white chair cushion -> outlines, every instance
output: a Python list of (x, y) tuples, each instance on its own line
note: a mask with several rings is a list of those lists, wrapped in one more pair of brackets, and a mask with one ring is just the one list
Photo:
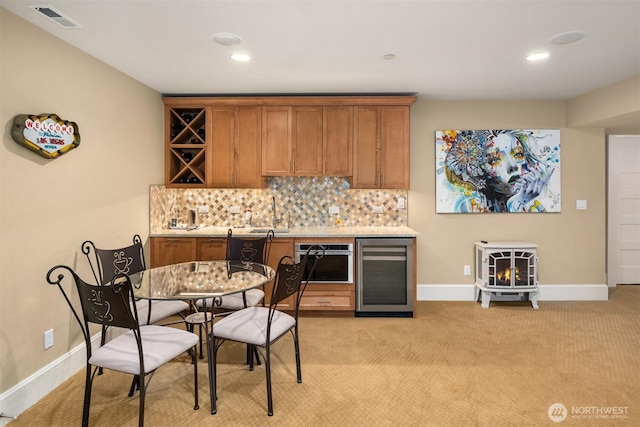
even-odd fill
[(158, 321), (165, 319), (170, 316), (175, 315), (189, 309), (188, 303), (178, 300), (171, 300), (161, 301), (157, 300), (153, 301), (145, 300), (137, 300), (136, 305), (139, 321), (141, 326), (147, 324), (147, 319), (149, 308), (149, 304), (151, 301), (151, 314), (150, 325)]
[[(144, 359), (145, 375), (184, 352), (192, 348), (199, 342), (199, 338), (196, 334), (175, 328), (152, 325), (140, 326)], [(140, 375), (140, 366), (137, 345), (133, 333), (131, 330), (115, 338), (93, 352), (89, 361), (92, 365), (136, 375)]]
[[(213, 329), (213, 333), (215, 337), (237, 341), (260, 346), (266, 346), (267, 321), (269, 312), (269, 308), (265, 307), (249, 307), (235, 312), (223, 318), (214, 324)], [(271, 326), (271, 342), (277, 339), (295, 326), (295, 319), (289, 314), (276, 310), (274, 314)]]
[[(235, 293), (237, 294), (228, 295), (221, 298), (221, 305), (214, 307), (230, 310), (239, 310), (245, 308), (242, 293)], [(252, 307), (257, 305), (264, 297), (264, 292), (260, 289), (252, 289), (245, 292), (246, 294), (247, 307)], [(207, 310), (211, 308), (213, 303), (213, 299), (209, 297), (206, 301)], [(203, 300), (198, 300), (196, 303), (197, 307), (202, 308), (203, 306)]]

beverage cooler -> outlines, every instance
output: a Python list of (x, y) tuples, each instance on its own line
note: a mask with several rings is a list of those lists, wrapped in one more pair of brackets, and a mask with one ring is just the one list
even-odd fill
[(413, 317), (413, 292), (414, 238), (362, 238), (356, 240), (357, 255), (356, 266), (356, 317)]

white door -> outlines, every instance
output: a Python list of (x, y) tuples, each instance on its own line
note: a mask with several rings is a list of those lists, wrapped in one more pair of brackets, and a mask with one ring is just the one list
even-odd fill
[(608, 266), (608, 286), (614, 286), (620, 284), (640, 284), (640, 136), (612, 136), (608, 137)]

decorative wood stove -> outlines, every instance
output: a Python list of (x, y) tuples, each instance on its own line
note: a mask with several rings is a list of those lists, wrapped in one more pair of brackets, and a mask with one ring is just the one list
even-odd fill
[(538, 308), (537, 298), (538, 294), (537, 267), (537, 245), (524, 242), (482, 242), (475, 242), (475, 284), (478, 289), (478, 300), (482, 302), (482, 308), (488, 308), (493, 295), (494, 300), (513, 300), (518, 298), (530, 301), (534, 309)]

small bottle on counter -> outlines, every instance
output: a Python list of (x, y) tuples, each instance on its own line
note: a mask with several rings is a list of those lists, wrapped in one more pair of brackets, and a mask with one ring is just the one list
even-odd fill
[(245, 227), (251, 227), (251, 222), (252, 214), (251, 209), (247, 208), (245, 214)]

